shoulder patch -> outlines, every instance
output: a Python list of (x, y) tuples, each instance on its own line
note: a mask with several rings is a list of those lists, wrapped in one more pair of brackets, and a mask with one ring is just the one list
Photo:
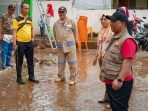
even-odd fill
[(6, 16), (6, 14), (2, 14), (2, 16)]
[(33, 21), (32, 20), (29, 16), (28, 19), (29, 21)]
[(2, 22), (3, 24), (4, 22), (5, 21), (7, 20), (6, 14), (2, 14), (0, 17), (0, 19)]

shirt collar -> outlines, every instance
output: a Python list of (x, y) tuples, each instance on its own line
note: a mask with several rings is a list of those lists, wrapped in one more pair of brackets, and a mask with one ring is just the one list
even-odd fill
[(20, 16), (24, 18), (26, 18), (28, 17), (28, 15), (25, 17), (21, 14), (23, 13), (20, 13)]
[(118, 34), (113, 37), (116, 39), (121, 38), (121, 37), (127, 33), (128, 33), (127, 29), (125, 29)]

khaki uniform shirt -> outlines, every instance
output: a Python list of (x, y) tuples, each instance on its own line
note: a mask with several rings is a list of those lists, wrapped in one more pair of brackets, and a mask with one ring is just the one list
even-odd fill
[(77, 36), (76, 24), (73, 22), (75, 21), (73, 21), (68, 18), (67, 18), (64, 24), (63, 25), (61, 20), (59, 20), (56, 22), (55, 23), (53, 27), (54, 35), (57, 42), (57, 48), (59, 49), (63, 49), (64, 54), (65, 53), (70, 52), (74, 49), (76, 49), (76, 45), (75, 40)]

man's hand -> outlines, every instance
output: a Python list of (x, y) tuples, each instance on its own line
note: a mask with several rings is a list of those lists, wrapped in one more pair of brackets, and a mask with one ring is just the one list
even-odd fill
[(92, 62), (92, 65), (95, 66), (97, 62), (97, 58), (94, 58)]
[(0, 19), (0, 41), (2, 41), (2, 23)]
[(34, 42), (34, 36), (32, 39), (32, 42)]
[(123, 83), (124, 82), (120, 82), (116, 79), (115, 79), (112, 84), (112, 88), (115, 90), (118, 90), (122, 87)]
[(79, 38), (77, 36), (75, 40), (77, 44), (78, 42), (79, 44)]
[(2, 36), (0, 34), (0, 41), (2, 41)]
[(102, 82), (104, 82), (104, 78), (100, 73), (99, 77)]
[(17, 47), (16, 43), (13, 43), (13, 50), (16, 51)]

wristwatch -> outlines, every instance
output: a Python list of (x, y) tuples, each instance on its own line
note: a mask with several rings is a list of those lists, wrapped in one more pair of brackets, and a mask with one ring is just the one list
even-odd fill
[(123, 83), (123, 80), (121, 78), (117, 78), (117, 81), (121, 83)]

